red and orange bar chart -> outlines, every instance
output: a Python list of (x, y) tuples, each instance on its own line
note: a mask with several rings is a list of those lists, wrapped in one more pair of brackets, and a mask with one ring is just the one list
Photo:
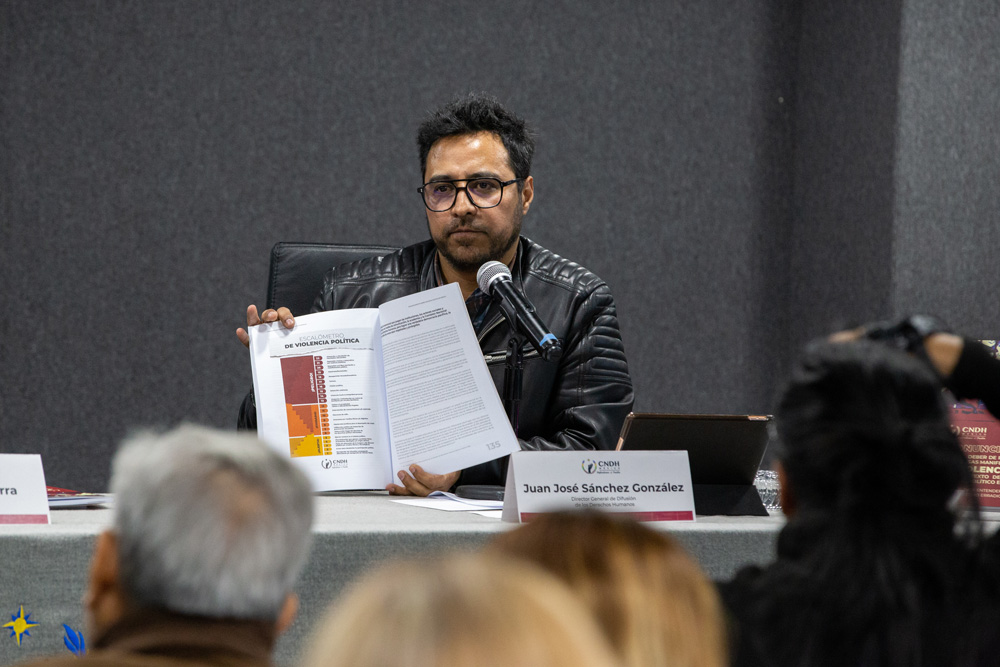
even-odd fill
[(320, 456), (332, 454), (332, 440), (326, 398), (326, 389), (322, 357), (318, 356), (282, 357), (281, 367), (288, 426), (290, 453), (292, 457)]

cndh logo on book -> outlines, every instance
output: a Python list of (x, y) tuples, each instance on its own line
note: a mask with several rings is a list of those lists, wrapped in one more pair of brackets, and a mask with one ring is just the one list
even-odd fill
[(344, 468), (348, 467), (348, 463), (346, 459), (342, 459), (332, 460), (327, 458), (322, 460), (321, 465), (324, 469), (339, 468)]

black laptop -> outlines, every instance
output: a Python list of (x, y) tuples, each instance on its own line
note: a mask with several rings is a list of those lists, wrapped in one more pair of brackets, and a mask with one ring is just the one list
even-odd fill
[(747, 515), (766, 516), (767, 514), (753, 485), (754, 479), (768, 443), (768, 426), (772, 417), (765, 415), (696, 415), (639, 413), (630, 413), (624, 423), (616, 449), (620, 451), (639, 450), (684, 450), (688, 452), (697, 514)]

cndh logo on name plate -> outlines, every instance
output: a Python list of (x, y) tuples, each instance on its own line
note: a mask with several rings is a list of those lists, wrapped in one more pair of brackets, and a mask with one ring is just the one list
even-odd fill
[(581, 466), (584, 472), (588, 474), (619, 474), (621, 471), (619, 461), (609, 461), (603, 460), (595, 461), (589, 458), (583, 460)]

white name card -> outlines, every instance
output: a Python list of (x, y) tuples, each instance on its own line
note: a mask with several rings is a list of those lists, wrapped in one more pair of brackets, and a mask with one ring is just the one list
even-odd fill
[(0, 524), (49, 524), (50, 519), (46, 488), (41, 458), (39, 454), (0, 454)]
[(510, 456), (502, 517), (504, 521), (523, 522), (540, 513), (587, 508), (627, 514), (640, 521), (695, 521), (695, 509), (687, 451), (592, 451), (546, 452), (519, 451)]

